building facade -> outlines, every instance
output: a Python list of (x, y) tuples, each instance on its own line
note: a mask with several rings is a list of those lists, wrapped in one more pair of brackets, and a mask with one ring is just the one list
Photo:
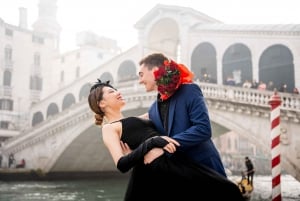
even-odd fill
[[(293, 87), (300, 87), (300, 24), (289, 25), (233, 25), (225, 24), (218, 20), (190, 8), (164, 5), (157, 5), (142, 17), (135, 25), (138, 32), (138, 44), (124, 53), (120, 53), (115, 40), (102, 37), (90, 32), (82, 32), (77, 35), (77, 41), (78, 49), (65, 53), (59, 53), (59, 36), (61, 29), (56, 19), (56, 1), (40, 0), (39, 7), (39, 15), (32, 31), (27, 28), (26, 15), (26, 9), (20, 8), (20, 25), (16, 26), (0, 21), (0, 59), (1, 63), (0, 74), (0, 136), (4, 139), (18, 134), (24, 129), (32, 126), (33, 119), (28, 119), (27, 115), (34, 105), (40, 101), (48, 99), (52, 94), (65, 89), (71, 85), (76, 85), (78, 80), (93, 71), (100, 77), (111, 80), (119, 86), (132, 86), (132, 82), (127, 81), (137, 81), (138, 60), (146, 54), (159, 51), (164, 53), (171, 58), (188, 66), (195, 74), (195, 79), (218, 84), (226, 84), (229, 78), (234, 80), (235, 85), (240, 86), (247, 80), (267, 83), (273, 82), (273, 88), (279, 89), (283, 84), (287, 85), (286, 92), (292, 92)], [(97, 73), (98, 68), (106, 68), (105, 73)], [(138, 53), (134, 47), (139, 47)], [(43, 12), (47, 8), (47, 12)]]
[(33, 29), (28, 28), (27, 21), (27, 8), (19, 8), (19, 26), (6, 23), (3, 19), (0, 18), (0, 142), (6, 139), (19, 134), (24, 128), (28, 127), (30, 121), (28, 116), (30, 107), (55, 92), (68, 85), (77, 79), (119, 53), (120, 49), (117, 45), (116, 41), (105, 37), (100, 37), (93, 33), (85, 31), (78, 33), (77, 38), (78, 49), (64, 53), (60, 53), (59, 45), (61, 28), (56, 19), (57, 9), (56, 0), (40, 0), (38, 6), (39, 13), (36, 22), (32, 25)]

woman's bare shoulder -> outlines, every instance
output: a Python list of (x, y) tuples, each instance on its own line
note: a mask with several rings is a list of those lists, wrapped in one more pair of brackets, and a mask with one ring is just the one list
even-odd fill
[(107, 123), (102, 126), (102, 129), (109, 129), (117, 127), (117, 126), (122, 124), (122, 120), (117, 120), (119, 121), (115, 121)]
[(120, 139), (120, 138), (122, 131), (122, 125), (120, 121), (118, 122), (117, 122), (106, 124), (102, 126), (102, 134), (103, 140), (107, 142), (107, 141), (111, 141), (111, 140), (115, 141), (112, 139)]

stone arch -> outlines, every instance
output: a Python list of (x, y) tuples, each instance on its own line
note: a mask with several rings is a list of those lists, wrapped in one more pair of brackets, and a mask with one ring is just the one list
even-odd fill
[(79, 95), (79, 101), (83, 100), (83, 99), (88, 97), (90, 91), (91, 85), (92, 84), (88, 83), (84, 85), (83, 85), (80, 90)]
[(120, 82), (124, 82), (137, 79), (138, 77), (137, 78), (136, 66), (133, 61), (130, 60), (126, 60), (121, 63), (119, 68), (118, 69), (118, 81)]
[(179, 38), (179, 27), (176, 21), (170, 18), (164, 18), (155, 23), (149, 33), (147, 41), (146, 48), (153, 52), (162, 52), (164, 53), (168, 56), (174, 59), (176, 59), (179, 57), (178, 52), (181, 52), (178, 48), (180, 44), (179, 43), (180, 39)]
[(54, 115), (59, 113), (59, 111), (58, 107), (56, 103), (50, 103), (47, 109), (47, 115), (46, 116), (47, 118), (51, 116), (55, 116)]
[(289, 48), (281, 44), (277, 44), (269, 47), (263, 52), (259, 60), (259, 80), (264, 81), (262, 82), (268, 83), (269, 81), (273, 81), (274, 85), (277, 89), (281, 89), (280, 88), (283, 83), (287, 84), (287, 90), (288, 92), (292, 92), (293, 88), (295, 87), (294, 66), (293, 57), (292, 53)]
[(72, 105), (75, 104), (75, 98), (73, 94), (69, 93), (64, 97), (62, 105), (62, 111), (68, 108)]
[(223, 84), (226, 84), (226, 81), (228, 77), (233, 77), (234, 80), (237, 85), (242, 85), (245, 80), (247, 80), (252, 81), (253, 79), (251, 53), (250, 49), (245, 45), (241, 43), (237, 43), (228, 47), (224, 54), (222, 62), (222, 64)]
[(106, 72), (102, 74), (99, 79), (103, 82), (106, 81), (108, 81), (109, 79), (110, 83), (110, 84), (114, 84), (114, 80), (112, 75), (108, 72)]
[(43, 112), (38, 111), (40, 112), (35, 112), (33, 115), (32, 122), (32, 126), (34, 126), (44, 121), (44, 117), (42, 113)]
[(191, 58), (191, 69), (194, 73), (195, 75), (195, 79), (198, 80), (205, 82), (217, 83), (217, 65), (216, 52), (215, 48), (211, 43), (205, 42), (200, 44), (193, 50)]

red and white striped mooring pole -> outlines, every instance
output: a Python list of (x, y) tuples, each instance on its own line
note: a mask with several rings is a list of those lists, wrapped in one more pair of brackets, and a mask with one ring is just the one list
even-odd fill
[(271, 106), (271, 113), (270, 117), (271, 123), (271, 142), (272, 172), (272, 201), (280, 201), (282, 200), (281, 193), (281, 178), (280, 180), (281, 174), (280, 153), (281, 153), (280, 146), (280, 111), (281, 99), (276, 90), (270, 99), (269, 103)]

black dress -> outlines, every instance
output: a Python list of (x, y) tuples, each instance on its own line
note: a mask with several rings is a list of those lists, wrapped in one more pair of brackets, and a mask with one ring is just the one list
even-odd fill
[[(146, 201), (151, 200), (156, 201), (165, 200), (185, 200), (189, 201), (194, 200), (204, 200), (217, 201), (221, 200), (238, 201), (242, 201), (244, 200), (238, 186), (228, 179), (211, 169), (205, 166), (200, 166), (195, 164), (182, 154), (177, 152), (174, 154), (170, 154), (166, 153), (156, 159), (150, 164), (144, 166), (143, 158), (137, 161), (132, 169), (124, 201)], [(122, 127), (122, 135), (121, 140), (127, 143), (132, 150), (137, 148), (142, 143), (149, 138), (159, 135), (151, 121), (135, 117), (130, 117), (120, 120)]]

